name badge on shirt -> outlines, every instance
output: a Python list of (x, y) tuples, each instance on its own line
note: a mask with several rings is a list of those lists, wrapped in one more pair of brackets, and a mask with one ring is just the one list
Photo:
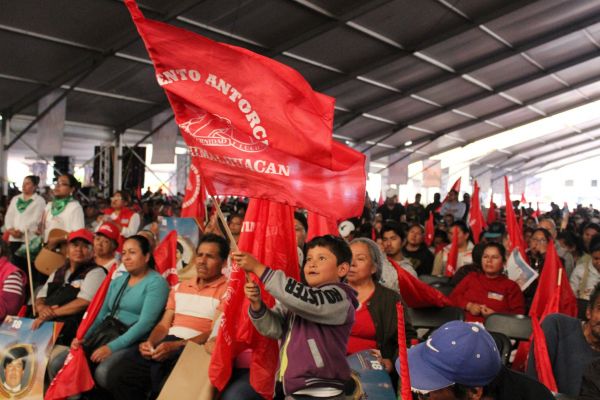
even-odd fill
[(72, 282), (71, 281), (70, 285), (75, 288), (81, 288), (81, 287), (83, 280), (76, 280)]
[(494, 292), (488, 292), (488, 299), (496, 300), (499, 301), (503, 301), (504, 296), (502, 294)]

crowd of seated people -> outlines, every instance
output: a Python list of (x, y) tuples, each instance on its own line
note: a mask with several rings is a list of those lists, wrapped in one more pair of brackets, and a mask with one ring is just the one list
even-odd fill
[[(304, 210), (295, 212), (295, 233), (301, 280), (291, 283), (283, 273), (260, 263), (252, 254), (236, 251), (249, 199), (227, 198), (221, 206), (228, 218), (223, 223), (213, 214), (200, 238), (192, 262), (197, 274), (172, 286), (154, 269), (153, 250), (160, 241), (157, 227), (161, 216), (178, 216), (182, 198), (150, 193), (135, 196), (122, 189), (106, 200), (90, 191), (84, 197), (73, 175), (59, 176), (50, 196), (41, 196), (37, 176), (26, 177), (21, 192), (11, 199), (7, 207), (0, 250), (0, 315), (25, 315), (34, 319), (33, 329), (50, 322), (63, 322), (63, 327), (51, 354), (46, 373), (48, 384), (62, 368), (71, 348), (83, 348), (92, 368), (96, 388), (83, 397), (113, 399), (156, 399), (188, 342), (203, 345), (211, 354), (219, 333), (222, 300), (227, 296), (228, 275), (232, 261), (256, 277), (277, 301), (275, 308), (264, 305), (257, 284), (247, 283), (244, 290), (249, 302), (249, 317), (260, 334), (281, 340), (278, 396), (294, 399), (321, 398), (344, 399), (350, 375), (347, 356), (369, 349), (400, 391), (397, 363), (400, 347), (408, 347), (410, 374), (425, 374), (433, 356), (439, 357), (440, 366), (476, 349), (470, 345), (456, 350), (427, 356), (436, 342), (474, 340), (487, 352), (492, 348), (482, 323), (493, 314), (527, 314), (538, 288), (539, 276), (524, 290), (506, 274), (510, 244), (502, 207), (477, 239), (467, 222), (470, 203), (458, 201), (458, 193), (452, 193), (442, 203), (440, 195), (429, 205), (421, 204), (421, 197), (404, 207), (392, 190), (381, 206), (367, 199), (363, 215), (344, 224), (340, 236), (319, 236), (306, 241), (309, 228)], [(591, 398), (598, 389), (597, 381), (600, 350), (600, 218), (596, 210), (580, 207), (572, 211), (567, 222), (556, 206), (541, 216), (528, 207), (512, 205), (522, 221), (526, 261), (540, 275), (549, 258), (547, 245), (552, 242), (579, 306), (579, 318), (555, 313), (542, 321), (558, 391), (574, 398)], [(483, 377), (464, 378), (470, 365), (453, 372), (446, 368), (431, 385), (431, 377), (416, 378), (411, 386), (420, 398), (514, 398), (515, 387), (523, 387), (523, 398), (546, 398), (548, 391), (539, 386), (534, 354), (530, 354), (525, 377), (499, 365), (494, 355), (485, 356), (490, 368), (478, 370)], [(456, 336), (437, 331), (425, 338), (413, 328), (402, 290), (406, 275), (426, 285), (436, 279), (448, 287), (447, 304), (462, 309), (464, 322), (451, 328)], [(261, 398), (251, 386), (244, 353), (236, 362), (230, 382), (219, 395), (224, 399)], [(48, 274), (34, 267), (30, 274), (23, 247), (66, 253), (61, 264)], [(86, 310), (104, 280), (111, 280), (101, 309), (83, 339), (74, 336)], [(326, 292), (337, 300), (316, 305), (284, 290), (291, 285), (302, 285), (313, 294)], [(93, 347), (97, 335), (112, 318), (122, 331), (106, 343)], [(396, 304), (405, 308), (405, 343), (399, 346)], [(448, 261), (456, 253), (456, 270), (449, 276)], [(431, 233), (424, 226), (431, 212), (435, 227)], [(226, 230), (233, 234), (233, 244), (227, 239)], [(35, 291), (32, 297), (28, 287), (30, 280)], [(425, 340), (431, 346), (415, 345)]]

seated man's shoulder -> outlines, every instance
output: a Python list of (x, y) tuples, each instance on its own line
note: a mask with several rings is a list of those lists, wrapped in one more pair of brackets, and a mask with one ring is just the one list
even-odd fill
[(579, 319), (569, 316), (565, 314), (556, 313), (554, 314), (550, 314), (544, 318), (541, 325), (544, 330), (552, 328), (571, 333), (577, 332), (581, 330), (581, 322)]

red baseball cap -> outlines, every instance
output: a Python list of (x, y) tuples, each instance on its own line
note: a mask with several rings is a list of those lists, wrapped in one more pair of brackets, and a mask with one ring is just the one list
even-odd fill
[(83, 228), (72, 232), (68, 235), (67, 242), (69, 243), (77, 239), (81, 239), (86, 241), (91, 244), (93, 244), (94, 238), (93, 234), (88, 230)]
[(95, 234), (100, 234), (108, 238), (113, 240), (118, 243), (119, 241), (120, 236), (120, 232), (116, 225), (110, 222), (104, 222), (98, 229)]

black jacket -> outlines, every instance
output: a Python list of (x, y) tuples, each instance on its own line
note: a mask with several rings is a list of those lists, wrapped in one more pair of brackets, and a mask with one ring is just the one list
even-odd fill
[[(384, 287), (378, 283), (375, 283), (375, 290), (371, 298), (366, 305), (375, 326), (375, 332), (377, 347), (381, 352), (383, 358), (395, 361), (398, 356), (397, 315), (396, 310), (396, 303), (402, 300), (400, 295), (394, 291)], [(405, 310), (405, 326), (407, 346), (410, 346), (411, 339), (418, 338), (406, 311), (406, 305), (402, 302)]]

